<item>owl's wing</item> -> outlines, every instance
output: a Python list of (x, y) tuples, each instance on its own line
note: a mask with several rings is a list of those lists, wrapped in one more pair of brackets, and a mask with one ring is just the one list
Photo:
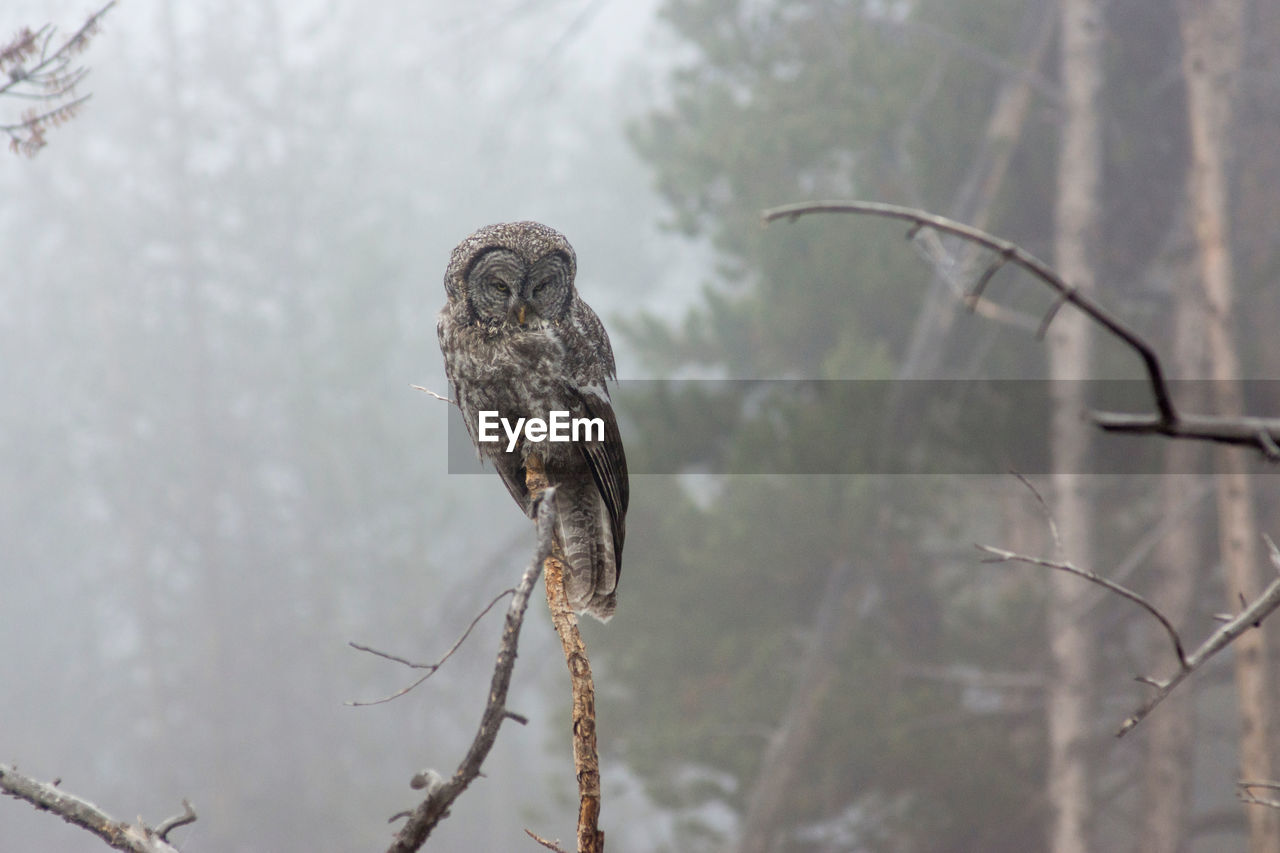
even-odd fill
[(493, 462), (495, 467), (508, 491), (526, 515), (532, 517), (532, 503), (528, 492), (526, 479), (528, 475), (519, 453), (499, 453), (484, 457)]
[(627, 466), (619, 429), (607, 390), (602, 384), (570, 388), (571, 392), (581, 403), (588, 417), (599, 418), (604, 422), (604, 441), (580, 442), (579, 448), (588, 465), (593, 479), (606, 507), (612, 528), (616, 569), (620, 572), (621, 558), (625, 536), (625, 516), (629, 501), (629, 484)]

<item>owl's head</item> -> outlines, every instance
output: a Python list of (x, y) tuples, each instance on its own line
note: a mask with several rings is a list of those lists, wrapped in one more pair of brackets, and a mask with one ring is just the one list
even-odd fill
[(450, 305), (465, 304), (468, 319), (491, 325), (537, 326), (544, 322), (555, 322), (567, 314), (575, 293), (576, 256), (572, 247), (561, 233), (537, 222), (525, 221), (490, 225), (478, 230), (464, 240), (453, 250), (444, 281)]

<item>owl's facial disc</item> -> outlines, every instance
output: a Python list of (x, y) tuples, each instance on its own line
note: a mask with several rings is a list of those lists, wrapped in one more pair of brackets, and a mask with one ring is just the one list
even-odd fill
[(472, 311), (479, 320), (486, 323), (509, 322), (512, 307), (522, 299), (520, 293), (525, 276), (526, 264), (518, 255), (508, 249), (494, 248), (480, 255), (473, 263), (467, 274), (467, 296)]
[(561, 317), (567, 308), (567, 303), (572, 291), (572, 284), (569, 261), (561, 252), (556, 251), (539, 259), (532, 264), (528, 272), (526, 284), (522, 291), (527, 297), (529, 304), (540, 317), (550, 319)]

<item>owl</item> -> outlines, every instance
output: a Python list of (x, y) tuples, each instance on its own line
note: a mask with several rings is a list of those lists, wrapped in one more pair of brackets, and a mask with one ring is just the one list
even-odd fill
[[(605, 380), (616, 379), (615, 359), (603, 324), (575, 290), (576, 254), (564, 235), (546, 225), (526, 221), (491, 225), (478, 230), (454, 248), (444, 278), (447, 300), (439, 315), (437, 333), (452, 394), (481, 457), (494, 465), (509, 492), (527, 516), (535, 510), (526, 487), (526, 461), (533, 453), (541, 454), (549, 484), (556, 487), (557, 534), (565, 555), (565, 585), (571, 608), (605, 621), (614, 613), (629, 496), (627, 464)], [(571, 441), (537, 440), (533, 429), (512, 436), (511, 425), (538, 419), (550, 424), (554, 412), (564, 419), (595, 421), (596, 430), (587, 425)], [(493, 423), (493, 412), (505, 422), (495, 442), (482, 428), (482, 417)]]

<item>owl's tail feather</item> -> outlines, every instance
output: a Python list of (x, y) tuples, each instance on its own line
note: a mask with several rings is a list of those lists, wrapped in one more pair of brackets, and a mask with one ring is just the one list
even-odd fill
[(617, 564), (611, 526), (606, 506), (593, 481), (557, 484), (556, 503), (560, 540), (563, 544), (566, 559), (565, 584), (570, 607), (577, 613), (588, 613), (601, 621), (608, 621), (616, 608)]

